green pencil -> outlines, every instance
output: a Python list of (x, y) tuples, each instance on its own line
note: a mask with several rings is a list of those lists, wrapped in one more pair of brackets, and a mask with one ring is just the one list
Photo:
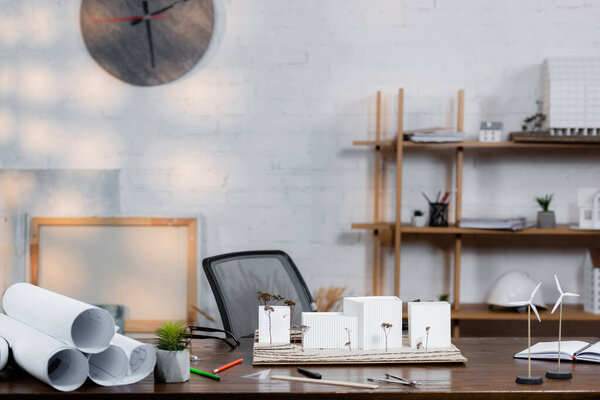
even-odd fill
[(194, 368), (190, 368), (190, 371), (197, 374), (211, 378), (216, 380), (220, 380), (220, 376), (200, 370)]

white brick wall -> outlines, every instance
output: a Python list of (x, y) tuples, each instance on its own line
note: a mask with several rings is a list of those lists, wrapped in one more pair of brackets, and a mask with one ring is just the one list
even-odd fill
[[(600, 3), (588, 0), (551, 1), (411, 0), (294, 0), (217, 0), (217, 37), (208, 55), (193, 71), (173, 83), (153, 88), (138, 88), (116, 80), (101, 69), (86, 52), (79, 30), (77, 1), (2, 0), (0, 10), (0, 168), (120, 169), (120, 209), (124, 214), (200, 214), (202, 221), (201, 257), (224, 252), (258, 248), (279, 248), (291, 253), (312, 289), (333, 284), (348, 284), (350, 294), (363, 295), (370, 291), (370, 234), (349, 230), (350, 222), (371, 220), (372, 153), (351, 147), (352, 139), (374, 138), (374, 94), (379, 88), (384, 94), (384, 130), (389, 138), (396, 129), (396, 88), (405, 87), (406, 128), (454, 123), (456, 89), (466, 88), (466, 128), (474, 138), (481, 120), (502, 120), (507, 132), (518, 128), (523, 117), (536, 111), (542, 60), (555, 56), (599, 56)], [(534, 196), (553, 191), (558, 222), (574, 220), (569, 214), (576, 186), (589, 186), (600, 178), (596, 152), (574, 151), (560, 157), (543, 150), (532, 156), (521, 150), (468, 154), (465, 163), (464, 216), (519, 213), (535, 218)], [(463, 301), (482, 301), (493, 278), (509, 268), (523, 268), (550, 285), (553, 272), (568, 286), (582, 285), (579, 267), (584, 252), (577, 249), (562, 253), (551, 247), (520, 247), (517, 255), (508, 252), (511, 246), (466, 248), (463, 269)], [(430, 242), (407, 239), (402, 258), (402, 299), (431, 298), (449, 290), (450, 258)], [(451, 187), (451, 154), (416, 152), (406, 155), (403, 219), (408, 222), (411, 210), (424, 205), (419, 192)], [(385, 206), (388, 217), (392, 215), (391, 191)]]

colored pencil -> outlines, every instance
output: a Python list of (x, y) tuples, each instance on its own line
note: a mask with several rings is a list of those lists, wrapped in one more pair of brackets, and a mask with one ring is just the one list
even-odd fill
[(190, 368), (190, 371), (199, 375), (211, 378), (216, 380), (220, 380), (220, 376), (203, 371), (194, 368)]
[(372, 389), (376, 389), (380, 386), (372, 384), (366, 384), (342, 381), (322, 380), (307, 378), (289, 376), (273, 375), (271, 379), (277, 380), (294, 381), (296, 382), (311, 383), (329, 385), (342, 386)]
[(216, 374), (224, 370), (234, 366), (238, 364), (242, 363), (243, 359), (241, 358), (239, 359), (222, 366), (217, 368), (213, 370), (213, 373)]

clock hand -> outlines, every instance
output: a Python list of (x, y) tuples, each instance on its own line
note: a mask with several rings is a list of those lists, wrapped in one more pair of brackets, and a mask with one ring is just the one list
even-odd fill
[[(112, 22), (127, 21), (140, 21), (140, 22), (146, 18), (143, 16), (133, 16), (131, 17), (124, 17), (110, 18), (100, 19), (88, 20), (89, 23)], [(170, 15), (168, 14), (155, 14), (157, 15), (153, 15), (146, 17), (149, 19), (153, 19), (166, 18)]]
[[(178, 0), (176, 1), (170, 5), (156, 11), (150, 14), (150, 18), (156, 15), (161, 14), (179, 4), (181, 4), (186, 2), (189, 0)], [(131, 25), (135, 25), (139, 24), (142, 20), (136, 20), (131, 22)]]
[[(152, 68), (155, 68), (155, 64), (154, 51), (152, 37), (151, 28), (149, 19), (144, 19), (145, 23), (147, 36), (149, 45), (151, 60), (151, 64)], [(145, 0), (142, 3), (144, 10), (145, 15), (148, 15), (148, 2)]]

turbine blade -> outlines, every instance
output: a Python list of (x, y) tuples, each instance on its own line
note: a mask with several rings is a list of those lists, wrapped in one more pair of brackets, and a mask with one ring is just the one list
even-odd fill
[(535, 314), (539, 322), (541, 322), (541, 320), (539, 314), (535, 305), (531, 303), (528, 305), (531, 307)]
[(533, 291), (529, 300), (529, 303), (532, 303), (534, 297), (537, 291), (541, 285), (541, 283), (540, 281)]
[(581, 295), (573, 293), (567, 292), (563, 294), (563, 296), (578, 297)]
[(557, 288), (560, 293), (563, 294), (562, 289), (560, 285), (559, 281), (556, 274), (554, 275)]
[(564, 294), (560, 296), (557, 300), (551, 312), (552, 315), (558, 307), (562, 301)]

